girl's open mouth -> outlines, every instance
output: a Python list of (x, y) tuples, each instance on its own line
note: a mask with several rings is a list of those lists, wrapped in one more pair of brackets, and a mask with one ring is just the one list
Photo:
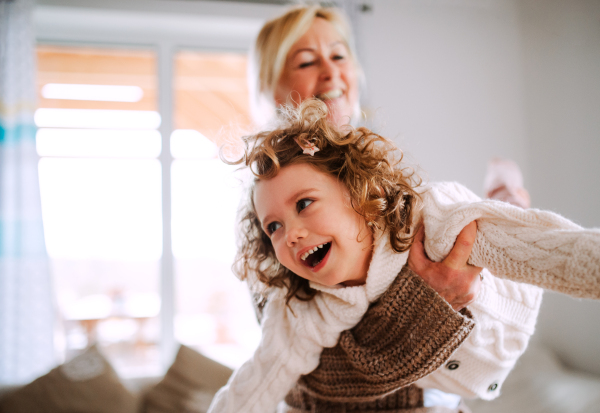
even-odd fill
[(301, 258), (303, 264), (309, 268), (313, 268), (320, 264), (327, 255), (329, 251), (331, 246), (331, 242), (330, 242), (319, 245), (312, 250), (305, 253)]

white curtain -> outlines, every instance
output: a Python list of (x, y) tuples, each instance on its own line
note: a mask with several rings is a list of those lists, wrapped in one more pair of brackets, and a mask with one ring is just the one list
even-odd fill
[(32, 22), (33, 0), (0, 0), (0, 383), (20, 383), (28, 381), (43, 373), (54, 364), (53, 333), (54, 316), (51, 283), (43, 232), (35, 140), (35, 127), (33, 117), (36, 105), (35, 41)]

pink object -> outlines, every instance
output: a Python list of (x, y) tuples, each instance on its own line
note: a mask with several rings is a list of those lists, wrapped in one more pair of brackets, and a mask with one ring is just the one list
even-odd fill
[(530, 208), (530, 196), (523, 186), (523, 179), (521, 171), (518, 165), (513, 160), (498, 158), (494, 158), (489, 161), (484, 184), (484, 191), (487, 197), (491, 199), (503, 201), (524, 208)]
[(312, 146), (307, 147), (303, 147), (303, 153), (305, 154), (309, 154), (313, 157), (316, 151), (317, 153), (320, 149), (313, 144), (310, 145)]
[(302, 149), (304, 154), (308, 154), (312, 156), (314, 156), (314, 154), (320, 150), (314, 143), (309, 142), (306, 140), (304, 140), (304, 144), (299, 141), (299, 140), (295, 138), (295, 140)]

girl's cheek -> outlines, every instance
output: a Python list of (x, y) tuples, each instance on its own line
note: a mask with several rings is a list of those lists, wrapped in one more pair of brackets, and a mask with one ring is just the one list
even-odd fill
[(286, 261), (285, 251), (282, 250), (280, 245), (278, 249), (278, 247), (275, 247), (275, 252), (277, 260), (278, 260), (283, 266)]

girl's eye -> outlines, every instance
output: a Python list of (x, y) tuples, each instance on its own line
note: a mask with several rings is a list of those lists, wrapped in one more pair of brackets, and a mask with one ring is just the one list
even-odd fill
[(297, 209), (297, 212), (300, 212), (309, 206), (313, 201), (309, 199), (302, 199), (298, 201), (296, 205)]
[(335, 55), (331, 58), (334, 60), (342, 60), (346, 57), (342, 55)]
[(278, 222), (273, 222), (267, 225), (267, 231), (269, 235), (273, 234), (275, 231), (281, 227), (281, 224)]

